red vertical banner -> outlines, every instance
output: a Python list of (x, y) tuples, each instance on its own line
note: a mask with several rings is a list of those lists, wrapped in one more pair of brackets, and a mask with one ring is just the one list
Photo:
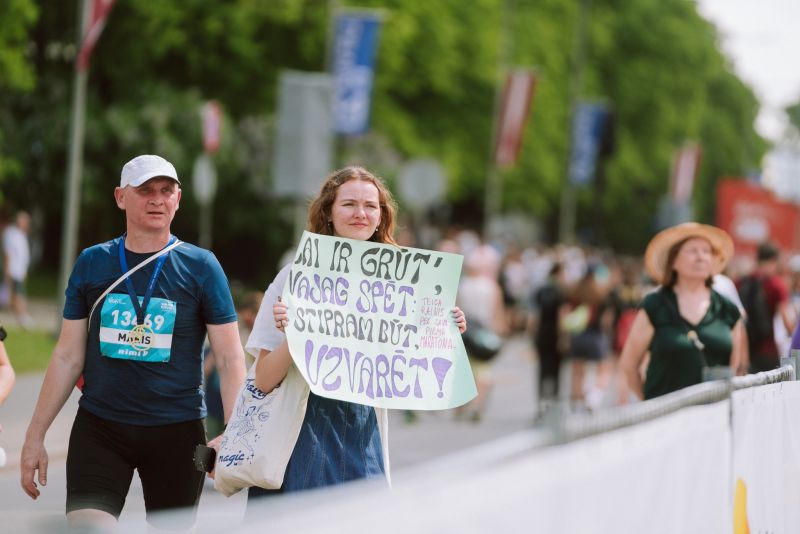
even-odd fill
[(89, 65), (89, 61), (94, 48), (105, 26), (107, 18), (113, 6), (115, 0), (85, 0), (90, 2), (90, 9), (89, 18), (85, 33), (82, 40), (75, 67), (79, 70), (86, 70)]
[(211, 155), (215, 154), (219, 148), (220, 142), (221, 108), (218, 102), (214, 101), (208, 101), (202, 106), (201, 111), (203, 139), (204, 147), (205, 152)]
[(673, 162), (672, 173), (670, 183), (670, 195), (673, 201), (678, 204), (684, 204), (689, 202), (692, 196), (694, 184), (699, 167), (701, 158), (701, 149), (699, 145), (695, 143), (686, 143), (676, 154)]
[(508, 168), (514, 165), (518, 160), (536, 83), (533, 71), (517, 69), (507, 75), (504, 87), (497, 125), (497, 132), (494, 159), (497, 168)]

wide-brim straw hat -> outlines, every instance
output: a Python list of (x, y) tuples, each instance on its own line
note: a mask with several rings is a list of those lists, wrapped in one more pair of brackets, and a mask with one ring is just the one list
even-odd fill
[(722, 272), (734, 253), (734, 244), (728, 233), (721, 229), (713, 226), (692, 222), (687, 222), (665, 229), (654, 236), (648, 245), (645, 254), (645, 267), (650, 276), (658, 283), (663, 283), (666, 272), (668, 253), (673, 246), (689, 238), (698, 237), (705, 239), (711, 244), (714, 256), (712, 267), (713, 275)]

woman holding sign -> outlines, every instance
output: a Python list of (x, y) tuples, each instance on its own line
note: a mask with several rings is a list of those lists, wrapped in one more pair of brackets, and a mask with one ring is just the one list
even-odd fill
[[(389, 480), (387, 429), (387, 410), (354, 403), (322, 397), (310, 392), (306, 401), (305, 414), (288, 461), (280, 489), (250, 488), (249, 498), (260, 496), (327, 486), (362, 478), (385, 477)], [(335, 172), (326, 179), (319, 194), (309, 207), (308, 230), (317, 234), (396, 245), (393, 235), (395, 224), (395, 204), (389, 191), (380, 180), (364, 168), (352, 166)], [(289, 275), (291, 265), (283, 268), (267, 290), (245, 349), (258, 358), (256, 364), (255, 387), (268, 394), (289, 376), (293, 363), (284, 332), (288, 322), (287, 306), (279, 300)], [(454, 308), (451, 312), (460, 332), (466, 331), (466, 319), (460, 309)]]

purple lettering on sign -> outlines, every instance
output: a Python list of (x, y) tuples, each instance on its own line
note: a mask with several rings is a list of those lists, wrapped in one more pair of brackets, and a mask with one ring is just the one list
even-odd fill
[(356, 307), (358, 311), (364, 313), (371, 310), (371, 303), (370, 299), (371, 289), (371, 285), (370, 281), (366, 280), (362, 280), (359, 286), (361, 291), (361, 295), (356, 302)]
[(360, 294), (356, 302), (356, 306), (357, 310), (363, 313), (369, 312), (374, 313), (380, 311), (386, 314), (394, 313), (397, 306), (400, 305), (399, 315), (404, 316), (408, 315), (408, 305), (407, 301), (409, 297), (413, 297), (414, 291), (413, 287), (407, 286), (397, 286), (394, 281), (384, 282), (380, 280), (371, 281), (367, 280), (362, 280), (359, 285)]
[[(368, 358), (361, 359), (360, 380), (358, 393), (365, 393), (370, 399), (374, 399), (373, 385), (374, 365), (372, 360)], [(365, 370), (367, 377), (367, 383), (365, 388), (364, 381)]]
[(320, 278), (320, 275), (314, 274), (314, 281), (320, 289), (321, 295), (321, 301), (324, 303), (334, 303), (341, 306), (347, 303), (347, 298), (349, 286), (348, 280), (342, 277), (338, 277), (335, 279), (328, 277)]
[(397, 369), (398, 362), (402, 362), (403, 367), (406, 365), (406, 359), (402, 352), (397, 352), (392, 356), (391, 371), (391, 379), (392, 389), (395, 396), (403, 398), (408, 396), (411, 387), (407, 385), (403, 389), (399, 389), (395, 380), (396, 377), (402, 384), (403, 378), (403, 372), (398, 370)]
[(414, 291), (413, 287), (409, 286), (400, 286), (397, 292), (403, 294), (401, 309), (399, 313), (400, 316), (407, 316), (406, 301), (406, 296), (414, 296)]
[(354, 392), (356, 388), (355, 380), (356, 370), (359, 361), (364, 355), (361, 351), (356, 352), (355, 358), (351, 366), (350, 357), (350, 352), (348, 349), (344, 349), (344, 356), (348, 370), (348, 375), (350, 390), (352, 392)]
[[(307, 380), (312, 387), (319, 386), (321, 390), (328, 392), (340, 391), (344, 388), (349, 388), (349, 393), (363, 395), (370, 399), (383, 398), (403, 398), (410, 397), (412, 393), (415, 398), (420, 399), (433, 395), (433, 391), (424, 391), (424, 385), (431, 384), (430, 373), (435, 377), (438, 386), (437, 397), (443, 398), (446, 379), (453, 364), (451, 360), (444, 357), (433, 358), (406, 356), (403, 349), (397, 349), (390, 357), (383, 353), (370, 357), (359, 351), (352, 353), (348, 348), (323, 344), (316, 347), (313, 340), (307, 339), (305, 343), (305, 371)], [(413, 391), (411, 384), (413, 379)]]
[(409, 363), (409, 367), (418, 367), (417, 372), (415, 376), (414, 395), (418, 398), (422, 398), (422, 392), (419, 379), (419, 368), (426, 370), (428, 369), (428, 362), (427, 358), (411, 358)]
[(293, 268), (290, 272), (288, 281), (290, 292), (296, 298), (309, 301), (315, 304), (334, 304), (342, 306), (347, 304), (349, 281), (341, 276), (334, 279), (330, 277), (322, 277), (318, 274), (314, 274), (312, 278), (298, 270)]
[[(374, 313), (378, 311), (377, 301), (386, 294), (384, 287), (384, 283), (380, 281), (375, 281), (372, 285), (371, 293), (372, 301), (372, 306), (371, 311)], [(385, 301), (383, 307), (385, 311), (386, 306)], [(387, 285), (392, 282), (388, 282)]]
[(438, 357), (434, 357), (431, 361), (432, 367), (439, 386), (439, 391), (436, 395), (441, 399), (444, 395), (442, 390), (445, 377), (452, 365), (451, 361), (447, 359)]
[(341, 377), (337, 376), (332, 382), (325, 380), (335, 372), (341, 363), (342, 359), (342, 349), (338, 347), (331, 347), (327, 352), (324, 359), (331, 359), (336, 358), (337, 360), (333, 367), (330, 370), (323, 379), (322, 386), (327, 391), (332, 391), (338, 389), (341, 384)]
[(322, 359), (321, 355), (327, 353), (328, 346), (323, 344), (320, 348), (317, 357), (316, 374), (316, 378), (312, 377), (310, 363), (314, 348), (314, 344), (311, 340), (307, 340), (305, 346), (305, 355), (306, 367), (308, 378), (312, 385), (318, 384), (320, 368), (322, 363)]
[[(375, 370), (376, 394), (380, 397), (384, 396), (387, 398), (392, 398), (392, 390), (389, 385), (389, 382), (387, 378), (390, 373), (390, 367), (389, 362), (386, 356), (380, 353), (375, 360)], [(381, 384), (383, 384), (383, 389), (381, 388)]]

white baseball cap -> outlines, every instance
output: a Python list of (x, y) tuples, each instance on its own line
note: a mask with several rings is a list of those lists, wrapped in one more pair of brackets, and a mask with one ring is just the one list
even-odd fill
[(140, 155), (127, 162), (123, 167), (121, 173), (120, 187), (123, 188), (127, 186), (138, 187), (150, 179), (157, 177), (165, 177), (173, 179), (180, 185), (175, 168), (168, 160), (156, 155)]

